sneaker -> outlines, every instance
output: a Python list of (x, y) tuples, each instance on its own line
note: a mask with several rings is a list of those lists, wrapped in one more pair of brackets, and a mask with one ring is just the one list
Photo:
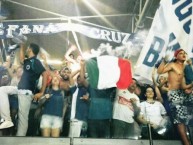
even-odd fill
[(9, 128), (15, 125), (13, 123), (12, 121), (5, 121), (0, 124), (0, 129)]
[(5, 120), (4, 119), (0, 117), (0, 124), (4, 122)]

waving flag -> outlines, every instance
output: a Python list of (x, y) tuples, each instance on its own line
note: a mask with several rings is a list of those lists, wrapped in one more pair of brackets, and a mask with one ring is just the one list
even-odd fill
[(86, 68), (88, 75), (89, 80), (88, 80), (91, 87), (99, 89), (104, 89), (108, 88), (115, 87), (122, 89), (126, 89), (131, 84), (132, 80), (131, 65), (129, 61), (124, 59), (118, 58), (113, 56), (109, 56), (105, 55), (107, 56), (101, 56), (93, 58), (90, 59), (86, 61)]
[(188, 54), (189, 57), (193, 57), (193, 28), (192, 19), (193, 21), (192, 9), (193, 5), (192, 0), (161, 0), (159, 9), (158, 9), (156, 13), (150, 30), (144, 46), (136, 64), (135, 68), (134, 75), (139, 77), (142, 80), (150, 81), (151, 79), (151, 73), (155, 63), (159, 60), (166, 51), (171, 51), (171, 55), (173, 56), (174, 55), (174, 51), (181, 48), (185, 50)]

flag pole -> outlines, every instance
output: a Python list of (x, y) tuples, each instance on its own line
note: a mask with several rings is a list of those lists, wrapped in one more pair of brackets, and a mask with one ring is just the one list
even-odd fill
[(148, 123), (148, 127), (149, 139), (149, 144), (152, 145), (153, 145), (153, 140), (152, 136), (151, 127), (150, 123)]
[[(61, 20), (59, 21), (64, 20), (68, 20), (68, 18), (67, 18), (61, 17), (57, 17), (59, 18), (46, 18), (32, 19), (21, 19), (7, 20), (6, 19), (1, 21), (2, 22), (18, 22), (33, 21), (50, 21), (55, 20), (53, 21)], [(74, 16), (68, 17), (71, 19), (87, 19), (94, 18), (98, 18), (101, 16), (95, 15), (93, 16)], [(118, 14), (116, 15), (102, 15), (105, 17), (114, 17), (125, 16), (129, 16), (133, 14)], [(150, 19), (154, 19), (151, 17), (146, 17), (146, 18)]]
[[(76, 34), (74, 30), (72, 28), (71, 31), (75, 40), (77, 47), (81, 56), (83, 56), (82, 51), (79, 44), (77, 35)], [(68, 23), (71, 24), (71, 19), (68, 19)]]

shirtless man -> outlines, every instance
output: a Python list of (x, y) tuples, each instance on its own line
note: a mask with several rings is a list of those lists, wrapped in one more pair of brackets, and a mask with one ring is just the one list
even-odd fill
[(190, 145), (186, 132), (186, 126), (185, 126), (188, 122), (188, 115), (187, 106), (184, 105), (184, 101), (190, 97), (189, 95), (185, 94), (184, 90), (187, 89), (192, 88), (193, 86), (193, 84), (186, 85), (184, 79), (184, 63), (186, 60), (186, 52), (182, 49), (178, 49), (180, 50), (176, 50), (174, 54), (175, 59), (173, 62), (167, 63), (164, 59), (158, 68), (157, 72), (160, 74), (167, 73), (168, 73), (168, 85), (169, 89), (168, 93), (169, 103), (171, 111), (173, 123), (176, 125), (177, 125), (177, 129), (184, 145)]

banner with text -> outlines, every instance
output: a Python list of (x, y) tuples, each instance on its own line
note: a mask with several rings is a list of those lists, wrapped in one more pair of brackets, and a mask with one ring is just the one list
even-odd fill
[[(162, 56), (168, 50), (172, 52), (180, 48), (184, 49), (188, 54), (189, 57), (193, 57), (193, 26), (192, 21), (193, 17), (192, 12), (192, 0), (161, 0), (160, 5), (156, 13), (150, 30), (144, 46), (141, 52), (135, 67), (135, 71), (134, 73), (136, 77), (141, 80), (151, 81), (151, 76), (154, 65)], [(173, 55), (173, 53), (170, 54)]]
[(124, 44), (128, 42), (131, 34), (117, 31), (115, 30), (108, 29), (97, 27), (89, 26), (80, 24), (70, 23), (42, 23), (36, 22), (38, 23), (24, 22), (4, 22), (0, 24), (0, 37), (1, 39), (12, 38), (14, 32), (25, 35), (31, 34), (46, 35), (57, 33), (65, 31), (72, 31), (77, 32), (86, 36), (94, 39), (98, 39), (105, 40), (111, 42), (120, 43)]

